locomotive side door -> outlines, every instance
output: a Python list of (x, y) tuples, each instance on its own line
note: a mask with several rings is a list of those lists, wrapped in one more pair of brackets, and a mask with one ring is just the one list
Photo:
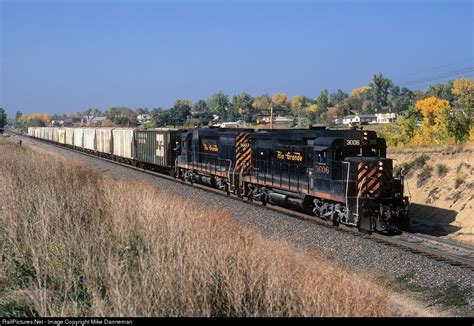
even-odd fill
[(313, 187), (320, 191), (330, 191), (331, 185), (330, 180), (331, 176), (330, 157), (330, 148), (327, 146), (320, 146), (316, 145), (313, 147), (314, 153), (314, 166)]

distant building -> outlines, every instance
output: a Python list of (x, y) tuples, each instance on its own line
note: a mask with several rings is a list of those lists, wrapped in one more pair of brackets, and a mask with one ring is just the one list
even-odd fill
[(64, 122), (63, 126), (66, 127), (72, 127), (73, 125), (73, 120), (70, 118), (66, 118), (64, 121)]
[(137, 118), (138, 123), (142, 124), (150, 121), (151, 117), (149, 114), (140, 114), (142, 115), (138, 115)]
[(398, 116), (396, 112), (392, 112), (391, 109), (381, 109), (383, 110), (378, 110), (375, 114), (377, 123), (380, 124), (392, 123), (396, 121), (397, 117)]
[[(100, 126), (102, 122), (102, 121), (106, 119), (106, 117), (97, 117), (92, 115), (90, 116), (83, 116), (81, 120), (81, 124), (84, 125), (84, 124), (87, 126)], [(68, 125), (68, 120), (72, 122), (72, 120), (70, 119), (66, 119), (64, 123), (64, 125)]]
[(341, 118), (335, 117), (334, 120), (334, 124), (338, 125), (339, 124), (343, 124), (343, 118)]
[[(293, 123), (294, 119), (293, 117), (285, 117), (279, 116), (273, 119), (273, 124), (280, 124), (278, 125), (285, 124), (289, 124)], [(270, 117), (263, 117), (262, 120), (263, 123), (270, 123)]]
[(64, 120), (52, 120), (51, 122), (51, 126), (55, 126), (62, 127), (64, 124)]
[(350, 115), (343, 117), (342, 122), (342, 123), (346, 125), (361, 124), (369, 124), (376, 123), (377, 121), (377, 116), (374, 114), (363, 114), (359, 115)]
[(294, 122), (294, 118), (292, 117), (283, 117), (279, 116), (273, 120), (273, 124), (277, 125), (284, 124), (292, 124)]
[(94, 126), (100, 126), (102, 123), (106, 118), (107, 117), (95, 117), (93, 118), (89, 121), (89, 125)]
[(245, 126), (245, 124), (246, 124), (244, 120), (239, 120), (235, 122), (223, 122), (219, 125), (221, 129), (222, 128), (237, 128)]

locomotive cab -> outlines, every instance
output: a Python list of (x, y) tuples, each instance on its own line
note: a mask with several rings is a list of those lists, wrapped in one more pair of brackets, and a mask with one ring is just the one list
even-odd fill
[(345, 155), (344, 160), (349, 166), (349, 171), (346, 177), (347, 187), (348, 205), (357, 224), (360, 229), (370, 231), (393, 231), (400, 227), (405, 227), (408, 223), (408, 198), (403, 195), (402, 179), (393, 176), (393, 160), (386, 158), (386, 142), (381, 138), (377, 138), (374, 132), (363, 132), (360, 142), (350, 139), (345, 139)]

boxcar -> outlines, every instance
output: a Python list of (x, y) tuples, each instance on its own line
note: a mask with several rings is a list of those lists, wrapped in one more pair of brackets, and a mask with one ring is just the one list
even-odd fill
[(92, 128), (85, 128), (83, 132), (83, 147), (84, 149), (95, 150), (96, 148), (96, 129)]
[(69, 145), (74, 146), (74, 128), (65, 128), (65, 144)]
[(112, 128), (97, 128), (96, 131), (96, 151), (103, 153), (110, 154), (112, 153), (113, 142), (112, 139)]
[(54, 128), (50, 127), (46, 127), (46, 139), (50, 141), (53, 141), (53, 136)]
[(58, 135), (59, 128), (57, 127), (53, 127), (51, 128), (52, 130), (52, 136), (51, 141), (55, 142), (56, 143), (60, 142), (59, 141), (59, 133)]
[(113, 132), (113, 154), (116, 156), (128, 159), (134, 159), (134, 129), (113, 129), (112, 134)]
[(82, 148), (83, 146), (83, 141), (84, 129), (82, 128), (74, 128), (74, 135), (73, 139), (74, 143), (74, 146)]
[(60, 129), (59, 128), (57, 132), (58, 134), (58, 142), (62, 144), (65, 144), (66, 138), (66, 133), (65, 129), (61, 128)]
[(163, 167), (169, 167), (173, 165), (176, 158), (174, 151), (175, 144), (178, 138), (178, 130), (166, 128), (160, 128), (162, 129), (144, 130), (135, 130), (135, 158), (137, 161), (149, 164), (156, 165)]
[(46, 140), (48, 140), (48, 128), (46, 127), (41, 127), (40, 130), (40, 138)]

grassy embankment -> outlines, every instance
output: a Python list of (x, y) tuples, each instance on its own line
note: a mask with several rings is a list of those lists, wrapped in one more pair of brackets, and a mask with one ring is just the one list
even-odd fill
[(451, 238), (469, 243), (474, 243), (474, 196), (473, 192), (474, 186), (474, 168), (472, 164), (474, 157), (474, 142), (469, 142), (463, 145), (451, 145), (394, 149), (389, 149), (389, 157), (396, 159), (395, 165), (404, 169), (406, 176), (406, 192), (411, 195), (411, 214), (413, 221), (414, 230), (437, 235), (446, 235)]
[(286, 243), (267, 240), (240, 225), (225, 212), (211, 211), (202, 204), (181, 198), (171, 197), (150, 184), (118, 181), (98, 173), (76, 162), (38, 153), (25, 146), (20, 147), (0, 138), (0, 254), (2, 261), (0, 269), (0, 315), (5, 316), (66, 316), (124, 316), (327, 316), (380, 316), (390, 314), (387, 293), (355, 274), (342, 269), (314, 253), (310, 255), (298, 252)]

